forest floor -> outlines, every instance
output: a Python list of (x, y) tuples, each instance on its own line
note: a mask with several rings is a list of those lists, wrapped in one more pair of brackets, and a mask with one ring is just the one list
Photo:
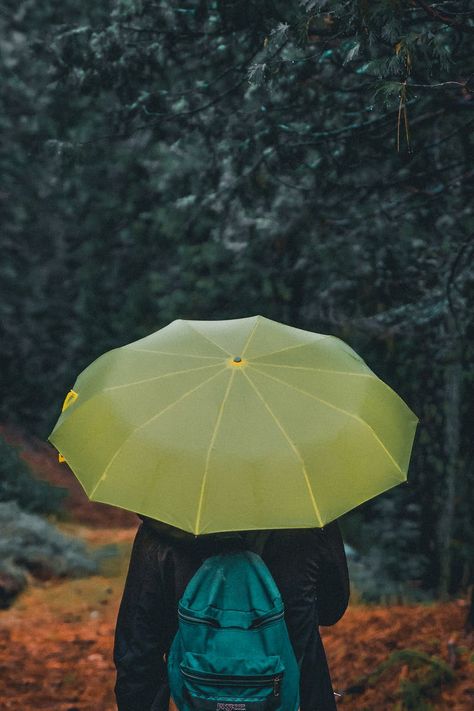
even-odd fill
[[(115, 621), (137, 522), (133, 515), (98, 504), (90, 504), (66, 466), (58, 466), (48, 447), (18, 441), (24, 456), (39, 475), (69, 490), (66, 506), (70, 518), (59, 525), (64, 531), (82, 538), (93, 548), (113, 546), (114, 555), (104, 558), (100, 575), (78, 580), (33, 581), (10, 609), (0, 611), (0, 710), (27, 711), (46, 709), (53, 711), (114, 711), (112, 645)], [(342, 708), (364, 711), (381, 711), (392, 709), (471, 711), (474, 707), (474, 686), (472, 640), (463, 630), (466, 608), (464, 599), (441, 604), (380, 606), (351, 605), (342, 620), (333, 628), (321, 628), (335, 690), (346, 692), (338, 702)]]

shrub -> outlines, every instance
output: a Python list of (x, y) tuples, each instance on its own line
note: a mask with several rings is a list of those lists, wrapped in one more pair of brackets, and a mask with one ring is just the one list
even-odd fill
[(443, 685), (451, 682), (456, 678), (453, 669), (442, 660), (415, 649), (402, 649), (394, 652), (374, 670), (367, 675), (359, 678), (355, 684), (345, 691), (348, 696), (359, 694), (368, 687), (376, 685), (382, 676), (388, 674), (397, 674), (399, 667), (406, 667), (409, 675), (400, 677), (398, 692), (400, 702), (395, 707), (401, 711), (434, 711), (435, 706), (431, 703), (438, 695)]
[(53, 577), (80, 577), (93, 574), (98, 570), (97, 557), (91, 557), (82, 541), (63, 534), (52, 525), (37, 515), (22, 511), (16, 502), (0, 503), (0, 606), (8, 606), (16, 594), (24, 587), (26, 580), (26, 573), (43, 580)]
[(19, 454), (17, 448), (9, 445), (1, 435), (0, 438), (0, 502), (16, 501), (23, 510), (35, 513), (52, 513), (57, 511), (65, 495), (66, 490), (34, 478), (29, 467)]

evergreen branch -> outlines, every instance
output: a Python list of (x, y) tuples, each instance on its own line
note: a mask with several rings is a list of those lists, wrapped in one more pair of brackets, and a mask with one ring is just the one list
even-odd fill
[(152, 115), (161, 117), (159, 121), (152, 121), (135, 127), (131, 130), (125, 132), (105, 135), (86, 141), (78, 142), (78, 145), (83, 146), (91, 144), (99, 141), (110, 140), (118, 140), (127, 138), (141, 131), (149, 129), (161, 124), (162, 122), (183, 117), (188, 117), (204, 111), (219, 103), (226, 97), (234, 93), (246, 82), (246, 76), (227, 90), (218, 95), (208, 102), (192, 109), (176, 112), (171, 112), (155, 113)]
[[(86, 141), (77, 144), (83, 146), (99, 141), (108, 140), (118, 140), (128, 138), (132, 135), (144, 130), (150, 129), (164, 121), (184, 117), (188, 117), (204, 111), (218, 104), (225, 98), (236, 92), (247, 80), (246, 75), (243, 78), (228, 89), (201, 106), (178, 112), (172, 112), (153, 115), (160, 116), (160, 120), (150, 122), (140, 125), (125, 133), (110, 134)], [(272, 55), (269, 59), (272, 59), (282, 52), (289, 40), (285, 40)], [(260, 49), (258, 47), (248, 60), (249, 63), (259, 53)]]
[[(174, 92), (166, 91), (166, 98), (178, 98), (194, 94), (203, 94), (212, 86), (230, 74), (234, 71), (242, 71), (255, 55), (254, 52), (249, 59), (244, 62), (239, 62), (232, 65), (219, 74), (211, 80), (207, 82), (205, 87), (192, 89), (178, 92)], [(156, 92), (150, 94), (150, 97), (161, 95)], [(147, 115), (159, 115), (159, 114), (147, 111)]]
[(464, 82), (451, 81), (447, 81), (439, 83), (433, 84), (419, 84), (410, 82), (406, 83), (408, 88), (420, 88), (427, 89), (442, 88), (451, 85), (460, 86), (458, 87), (466, 88), (469, 84), (471, 77)]
[(394, 335), (406, 331), (411, 332), (420, 326), (429, 325), (441, 318), (446, 310), (447, 298), (443, 295), (442, 290), (438, 288), (416, 301), (391, 308), (380, 313), (369, 316), (349, 320), (350, 325), (357, 329), (368, 330), (375, 334), (382, 335)]
[(425, 0), (415, 0), (416, 3), (421, 6), (427, 15), (457, 30), (462, 31), (474, 32), (474, 27), (470, 25), (460, 22), (452, 17), (447, 16), (442, 12), (438, 11)]
[(138, 34), (152, 35), (169, 37), (175, 39), (184, 39), (211, 38), (227, 36), (235, 34), (235, 31), (221, 32), (189, 31), (185, 32), (183, 31), (179, 32), (174, 30), (159, 30), (155, 28), (141, 28), (134, 26), (127, 25), (119, 22), (118, 25), (121, 29)]
[(452, 138), (462, 133), (466, 132), (466, 128), (467, 129), (474, 125), (474, 119), (466, 123), (459, 126), (453, 131), (447, 134), (436, 141), (426, 145), (422, 145), (421, 147), (417, 152), (415, 159), (424, 152), (428, 151), (433, 148), (443, 144), (450, 140)]
[[(390, 119), (398, 116), (399, 109), (398, 108), (394, 111), (388, 112), (379, 117), (374, 118), (364, 122), (354, 123), (340, 128), (311, 134), (314, 138), (321, 139), (326, 139), (337, 138), (346, 133), (352, 135), (372, 128), (376, 126), (385, 124)], [(296, 144), (291, 144), (292, 147), (298, 147), (314, 145), (318, 145), (319, 142), (310, 141), (302, 143)], [(407, 105), (415, 103), (414, 99), (407, 102)]]

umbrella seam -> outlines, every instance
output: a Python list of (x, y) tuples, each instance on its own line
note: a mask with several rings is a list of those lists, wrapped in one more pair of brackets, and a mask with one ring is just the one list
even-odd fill
[(306, 468), (304, 460), (298, 449), (289, 436), (281, 423), (261, 394), (258, 389), (249, 377), (247, 373), (243, 372), (245, 376), (254, 390), (269, 412), (292, 450), (296, 456), (301, 465), (307, 488), (308, 489), (313, 507), (319, 526), (323, 527), (323, 522), (319, 508), (317, 505)]
[(205, 467), (201, 484), (200, 495), (196, 517), (195, 529), (194, 533), (198, 536), (201, 517), (202, 507), (204, 496), (205, 487), (207, 482), (207, 478), (209, 467), (211, 452), (215, 441), (222, 417), (225, 405), (227, 401), (236, 371), (232, 370), (222, 402), (218, 413), (206, 456)]
[[(412, 412), (407, 404), (390, 385), (380, 378), (362, 361), (363, 364), (371, 371), (367, 373), (361, 373), (320, 369), (301, 366), (294, 366), (275, 363), (276, 364), (264, 363), (259, 362), (255, 365), (262, 366), (294, 369), (309, 370), (307, 371), (323, 372), (347, 375), (353, 375), (359, 377), (364, 377), (373, 378), (377, 383), (381, 385), (387, 390), (398, 398), (405, 407), (411, 412)], [(420, 419), (415, 415), (417, 423)]]
[(256, 357), (252, 360), (256, 360), (262, 357), (266, 357), (288, 351), (294, 349), (302, 347), (314, 345), (314, 343), (332, 337), (328, 335), (320, 334), (320, 338), (316, 339), (314, 341), (296, 344), (296, 345), (286, 347), (282, 349), (274, 351), (263, 353), (258, 356), (254, 356)]
[(208, 359), (219, 359), (223, 356), (218, 356), (198, 355), (183, 353), (174, 353), (158, 351), (153, 350), (149, 349), (145, 349), (127, 348), (127, 350), (134, 352), (142, 352), (156, 354), (161, 355), (172, 356), (180, 358), (183, 357), (189, 358)]
[(155, 419), (159, 417), (184, 399), (222, 373), (226, 371), (226, 368), (223, 369), (182, 395), (175, 401), (166, 406), (164, 409), (154, 415), (145, 422), (141, 424), (132, 431), (116, 451), (109, 461), (107, 465), (90, 494), (90, 499), (94, 495), (99, 485), (104, 481), (113, 462), (120, 452), (125, 446), (132, 436), (139, 430), (147, 425)]
[(195, 372), (201, 370), (218, 367), (221, 364), (210, 364), (212, 365), (202, 366), (198, 367), (179, 371), (175, 371), (150, 378), (145, 379), (123, 384), (107, 387), (103, 389), (103, 392), (109, 391), (131, 386), (155, 381), (164, 378), (191, 372)]
[(254, 369), (265, 377), (280, 383), (317, 401), (339, 412), (340, 412), (366, 426), (394, 464), (399, 472), (403, 474), (400, 466), (389, 451), (385, 446), (371, 426), (363, 419), (354, 414), (336, 406), (329, 402), (316, 396), (280, 379), (263, 372), (256, 368)]
[(207, 336), (201, 332), (193, 326), (192, 326), (190, 322), (186, 320), (182, 321), (193, 331), (200, 336), (221, 350), (229, 356), (232, 356), (232, 354), (223, 348)]
[[(295, 366), (289, 365), (264, 363), (258, 362), (257, 366), (262, 366), (280, 368), (295, 369), (308, 371), (321, 372), (341, 375), (351, 375), (359, 377), (377, 378), (373, 372), (363, 373), (352, 372), (346, 371), (342, 371), (327, 369), (315, 368), (300, 366)], [(381, 384), (384, 382), (380, 380)]]
[(242, 358), (243, 358), (252, 340), (256, 330), (259, 323), (259, 318), (257, 315), (255, 323), (248, 337), (241, 354), (240, 354)]

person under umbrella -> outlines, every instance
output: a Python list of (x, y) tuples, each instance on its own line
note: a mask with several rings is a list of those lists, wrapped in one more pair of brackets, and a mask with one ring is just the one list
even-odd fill
[(336, 707), (329, 671), (318, 625), (334, 625), (342, 616), (349, 602), (349, 579), (343, 543), (337, 521), (322, 528), (243, 533), (234, 537), (211, 536), (195, 538), (178, 530), (144, 517), (134, 541), (129, 569), (117, 620), (114, 649), (114, 660), (117, 672), (115, 691), (119, 711), (169, 711), (170, 695), (167, 668), (167, 656), (178, 626), (178, 603), (187, 585), (205, 558), (235, 546), (259, 551), (280, 590), (285, 606), (285, 620), (301, 673), (300, 686), (300, 711), (333, 711)]
[[(340, 339), (293, 328), (258, 316), (228, 321), (176, 321), (150, 336), (105, 354), (79, 375), (50, 439), (79, 478), (90, 498), (133, 510), (144, 517), (134, 547), (117, 628), (115, 656), (118, 671), (117, 690), (120, 711), (167, 709), (166, 659), (176, 623), (176, 603), (203, 561), (230, 547), (253, 550), (263, 558), (285, 601), (288, 631), (301, 674), (301, 711), (335, 708), (317, 624), (333, 624), (343, 614), (348, 600), (348, 577), (342, 542), (335, 520), (348, 510), (405, 480), (417, 419), (395, 392), (377, 378), (360, 357)], [(246, 704), (218, 703), (216, 708), (246, 708)], [(212, 708), (203, 701), (199, 708)]]

